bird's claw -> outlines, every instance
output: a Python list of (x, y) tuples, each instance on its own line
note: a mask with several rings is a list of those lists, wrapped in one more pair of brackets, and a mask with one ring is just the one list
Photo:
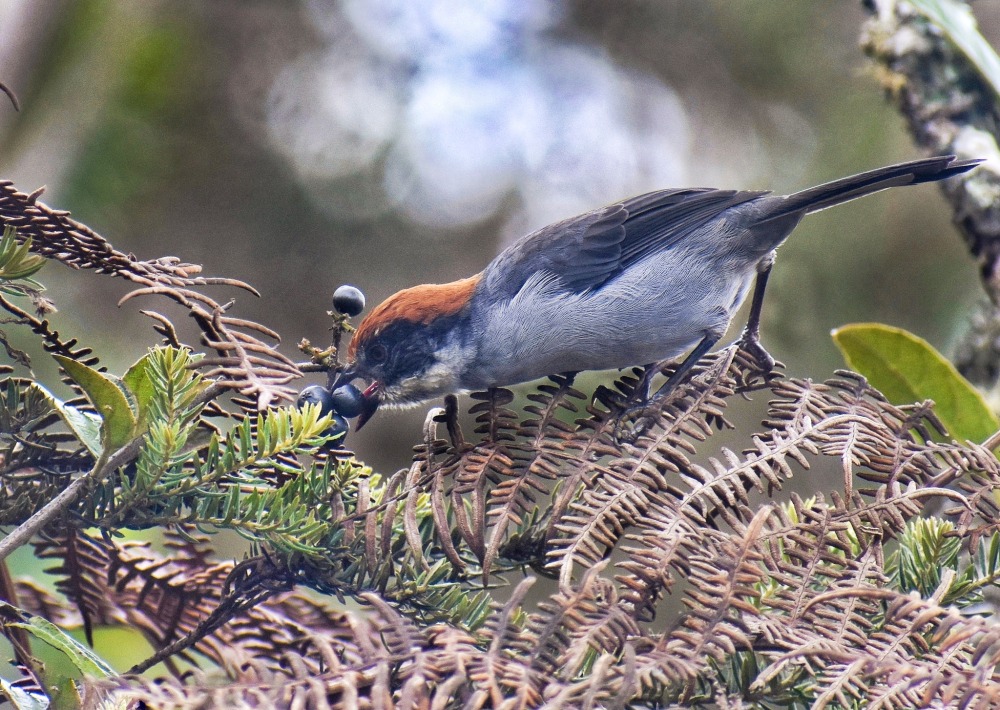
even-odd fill
[(769, 380), (776, 367), (777, 363), (774, 357), (764, 348), (760, 342), (759, 337), (751, 333), (745, 331), (738, 342), (738, 347), (744, 352), (751, 356), (756, 362), (764, 379)]
[(613, 435), (616, 444), (634, 444), (652, 425), (654, 415), (648, 411), (649, 407), (645, 405), (637, 405), (623, 411), (616, 419)]
[(625, 408), (618, 414), (614, 430), (614, 437), (617, 444), (633, 444), (654, 426), (661, 414), (663, 402), (670, 392), (659, 392), (653, 395)]

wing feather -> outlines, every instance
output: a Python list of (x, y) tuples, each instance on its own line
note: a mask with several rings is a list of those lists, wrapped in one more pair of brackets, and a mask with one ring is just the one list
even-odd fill
[(498, 256), (484, 272), (484, 287), (497, 298), (511, 299), (534, 273), (544, 270), (558, 277), (564, 288), (576, 292), (599, 288), (629, 265), (652, 253), (671, 248), (697, 229), (729, 208), (768, 194), (764, 192), (721, 190), (706, 188), (687, 188), (662, 190), (644, 194), (542, 228), (517, 241)]

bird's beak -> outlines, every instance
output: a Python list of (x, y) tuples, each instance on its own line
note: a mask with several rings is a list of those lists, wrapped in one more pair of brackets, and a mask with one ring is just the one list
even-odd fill
[(376, 412), (381, 402), (380, 383), (376, 380), (371, 383), (362, 393), (362, 410), (357, 419), (356, 430), (360, 430), (364, 425)]

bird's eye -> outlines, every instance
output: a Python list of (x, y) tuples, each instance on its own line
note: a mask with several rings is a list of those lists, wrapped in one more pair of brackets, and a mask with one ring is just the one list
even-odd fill
[(375, 364), (380, 364), (386, 361), (388, 354), (387, 348), (382, 344), (376, 343), (367, 348), (367, 356), (370, 361)]

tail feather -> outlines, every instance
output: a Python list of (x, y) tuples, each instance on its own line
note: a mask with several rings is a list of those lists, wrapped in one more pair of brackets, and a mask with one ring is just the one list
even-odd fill
[(794, 213), (812, 213), (876, 192), (893, 187), (943, 180), (970, 170), (983, 161), (979, 159), (956, 161), (955, 155), (945, 155), (902, 163), (881, 168), (836, 180), (789, 195), (776, 213), (770, 216), (767, 221)]

